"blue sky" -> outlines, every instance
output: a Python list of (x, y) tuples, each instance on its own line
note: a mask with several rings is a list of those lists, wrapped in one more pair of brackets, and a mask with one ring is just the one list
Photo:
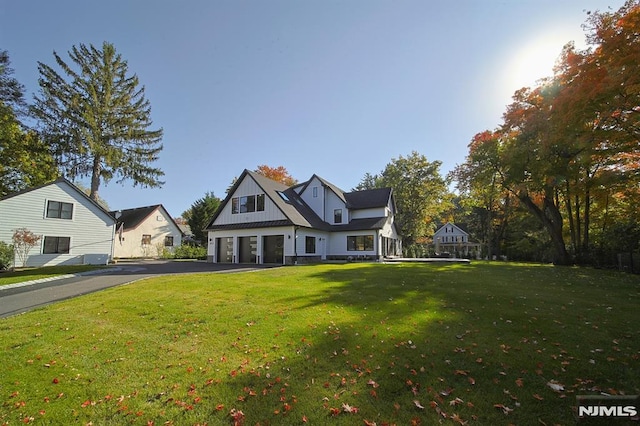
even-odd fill
[(455, 2), (422, 0), (259, 0), (201, 0), (185, 1), (149, 0), (75, 1), (0, 0), (0, 49), (8, 50), (16, 78), (26, 87), (28, 101), (38, 90), (37, 60), (53, 66), (53, 50), (65, 58), (73, 45), (112, 42), (142, 83), (152, 107), (153, 126), (164, 128), (164, 149), (157, 165), (164, 170), (166, 184), (160, 189), (143, 189), (111, 182), (101, 187), (100, 194), (114, 210), (162, 203), (176, 218), (209, 190), (221, 198), (234, 177), (261, 164), (286, 167), (300, 182), (316, 173), (347, 191), (356, 185), (366, 172), (379, 173), (391, 159), (417, 151), (432, 161), (441, 160), (443, 175), (465, 159), (468, 143), (476, 133), (497, 127), (514, 91), (552, 73), (552, 67), (564, 44), (572, 40), (583, 46), (586, 11), (618, 9), (623, 0), (460, 0)]

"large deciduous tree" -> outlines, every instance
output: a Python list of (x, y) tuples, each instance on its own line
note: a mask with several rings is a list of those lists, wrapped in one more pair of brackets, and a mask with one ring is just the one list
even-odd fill
[(254, 171), (268, 178), (278, 182), (282, 183), (287, 186), (292, 186), (298, 183), (296, 179), (292, 177), (284, 166), (271, 167), (267, 165), (259, 165)]
[(394, 158), (386, 166), (384, 170), (377, 175), (366, 174), (360, 183), (356, 188), (357, 190), (389, 187), (393, 189), (398, 211), (396, 215), (396, 220), (402, 236), (404, 246), (409, 247), (428, 235), (430, 226), (434, 226), (440, 214), (451, 207), (451, 202), (446, 183), (439, 170), (441, 162), (437, 161), (430, 162), (425, 156), (413, 151), (409, 156)]
[[(461, 179), (490, 188), (497, 178), (500, 186), (515, 196), (544, 227), (554, 247), (556, 263), (568, 264), (575, 260), (591, 260), (595, 248), (590, 236), (594, 232), (602, 238), (612, 236), (608, 230), (617, 212), (627, 211), (635, 218), (639, 211), (629, 211), (629, 206), (637, 206), (640, 182), (640, 0), (629, 0), (616, 12), (594, 12), (588, 20), (590, 48), (580, 51), (571, 42), (565, 48), (552, 78), (545, 79), (538, 87), (522, 89), (515, 93), (512, 104), (508, 106), (502, 126), (487, 140), (478, 139), (472, 143), (467, 161), (456, 173)], [(608, 246), (601, 240), (598, 246)]]
[(152, 130), (150, 102), (144, 96), (144, 86), (140, 87), (138, 76), (128, 74), (128, 64), (110, 43), (104, 42), (101, 49), (83, 44), (73, 47), (68, 53), (72, 63), (68, 64), (54, 51), (54, 56), (61, 73), (48, 65), (38, 61), (40, 91), (32, 108), (34, 116), (40, 120), (43, 138), (49, 143), (61, 169), (68, 178), (91, 176), (90, 197), (96, 201), (101, 183), (106, 183), (115, 178), (118, 184), (130, 179), (135, 186), (158, 187), (162, 185), (163, 171), (153, 166), (162, 149), (162, 129)]

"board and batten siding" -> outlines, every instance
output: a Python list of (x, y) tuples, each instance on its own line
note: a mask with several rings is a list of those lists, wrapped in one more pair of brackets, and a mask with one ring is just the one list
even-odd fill
[[(225, 206), (223, 210), (216, 219), (213, 225), (237, 224), (242, 223), (271, 221), (278, 220), (286, 220), (287, 218), (269, 197), (265, 195), (265, 211), (241, 213), (232, 214), (232, 201), (230, 200)], [(232, 197), (238, 197), (264, 194), (264, 192), (256, 182), (247, 174), (234, 193)]]
[[(30, 252), (26, 266), (45, 266), (63, 264), (108, 264), (112, 255), (115, 220), (67, 183), (63, 181), (57, 181), (52, 184), (0, 200), (0, 240), (11, 244), (14, 231), (20, 228), (25, 228), (42, 237), (38, 244)], [(70, 237), (70, 249), (68, 254), (43, 254), (44, 237)], [(74, 204), (72, 219), (46, 218), (47, 201), (56, 201)]]

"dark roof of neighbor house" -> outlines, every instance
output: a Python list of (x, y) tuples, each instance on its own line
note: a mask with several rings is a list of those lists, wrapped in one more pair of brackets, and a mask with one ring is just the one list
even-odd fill
[(8, 199), (36, 190), (46, 187), (53, 184), (60, 183), (64, 183), (73, 189), (85, 199), (97, 207), (109, 217), (113, 218), (109, 211), (108, 211), (99, 203), (93, 200), (79, 188), (70, 181), (63, 177), (61, 177), (53, 181), (43, 184), (29, 188), (7, 195), (3, 197), (0, 197), (0, 201)]
[[(352, 220), (349, 224), (331, 225), (324, 221), (305, 203), (296, 190), (303, 185), (302, 193), (311, 181), (315, 177), (328, 187), (352, 209), (361, 209), (386, 206), (391, 196), (391, 188), (386, 188), (346, 193), (336, 186), (314, 174), (307, 182), (289, 187), (279, 182), (270, 179), (258, 173), (245, 169), (221, 204), (206, 229), (242, 229), (272, 226), (298, 226), (328, 231), (378, 229), (383, 227), (387, 217), (360, 219)], [(246, 175), (250, 175), (265, 193), (272, 200), (287, 219), (279, 221), (244, 223), (219, 225), (213, 225), (216, 219), (230, 201), (232, 196)], [(285, 194), (286, 199), (279, 195), (279, 193)]]
[(163, 210), (173, 223), (178, 230), (183, 233), (182, 229), (168, 213), (161, 203), (156, 205), (112, 211), (108, 213), (116, 219), (118, 228), (122, 225), (124, 231), (126, 231), (134, 229), (147, 219), (152, 214), (159, 208)]

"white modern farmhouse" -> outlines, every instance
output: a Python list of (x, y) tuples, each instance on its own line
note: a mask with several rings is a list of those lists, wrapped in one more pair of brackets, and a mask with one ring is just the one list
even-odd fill
[(394, 223), (395, 203), (391, 188), (346, 192), (316, 175), (304, 183), (289, 187), (248, 170), (244, 170), (215, 214), (208, 227), (208, 261), (216, 263), (258, 263), (293, 264), (335, 259), (366, 259), (375, 260), (401, 254), (401, 243)]
[[(92, 200), (68, 180), (61, 178), (53, 182), (10, 195), (0, 199), (0, 240), (10, 244), (15, 230), (25, 228), (41, 238), (38, 243), (27, 255), (26, 266), (44, 266), (64, 264), (107, 264), (112, 257), (115, 220), (105, 209)], [(22, 266), (17, 258), (18, 266)]]

